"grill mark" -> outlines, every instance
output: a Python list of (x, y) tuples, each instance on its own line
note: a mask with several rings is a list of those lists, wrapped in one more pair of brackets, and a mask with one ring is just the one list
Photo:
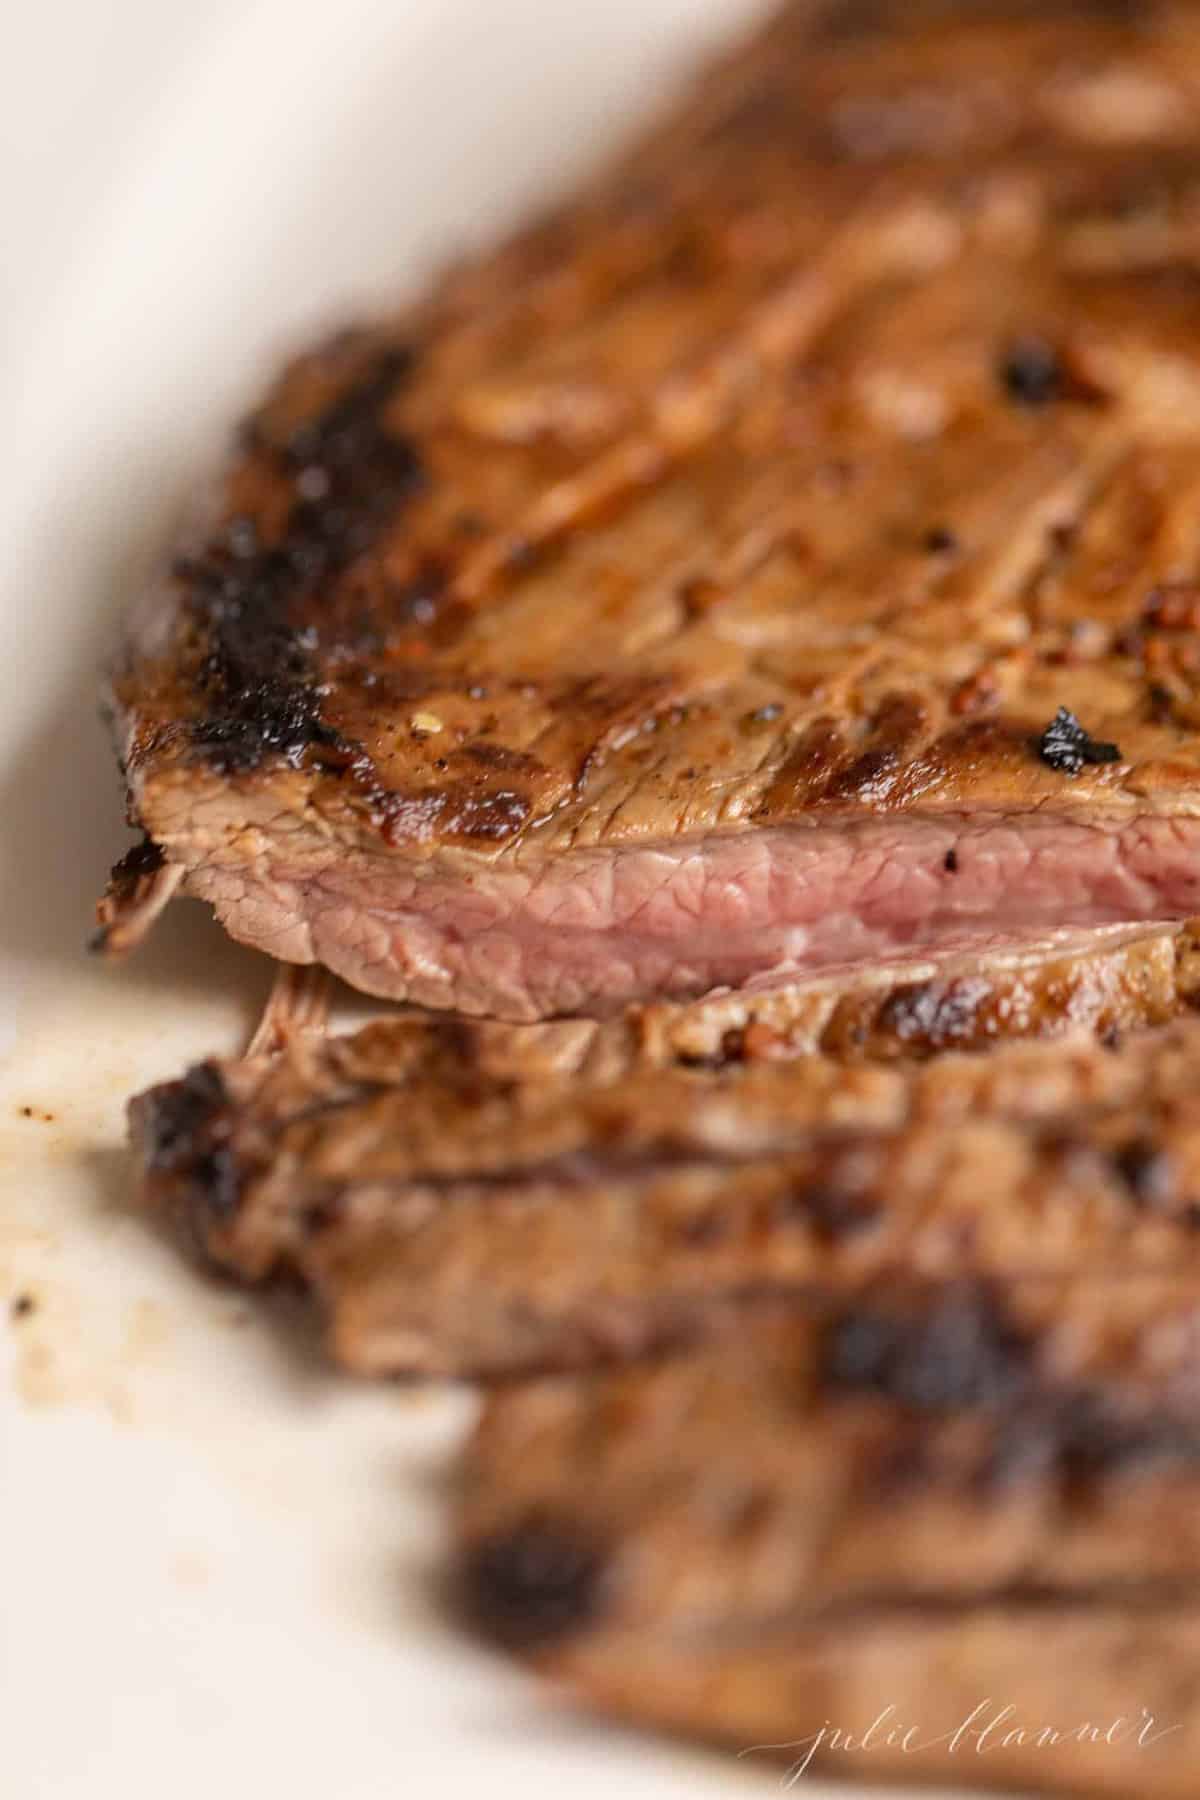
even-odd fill
[(841, 726), (834, 716), (824, 716), (816, 719), (797, 739), (779, 767), (762, 803), (761, 812), (770, 815), (783, 811), (799, 797), (806, 795), (822, 785), (834, 781), (845, 752), (845, 740)]
[(1048, 621), (1045, 616), (1046, 588), (1052, 581), (1065, 579), (1086, 542), (1089, 527), (1118, 480), (1122, 466), (1132, 448), (1132, 440), (1114, 451), (1108, 460), (1094, 470), (1094, 479), (1084, 486), (1070, 515), (1057, 520), (1049, 532), (1044, 555), (1030, 570), (1022, 590), (1022, 601), (1032, 634), (1038, 634)]
[(580, 794), (608, 757), (641, 731), (648, 721), (655, 720), (671, 707), (677, 697), (678, 683), (669, 675), (650, 673), (644, 676), (612, 677), (595, 677), (582, 681), (566, 702), (569, 715), (594, 713), (602, 727), (582, 756), (574, 780), (574, 793)]
[(1084, 454), (1082, 464), (1060, 483), (1056, 492), (1028, 509), (1027, 527), (1000, 560), (999, 570), (982, 590), (994, 605), (996, 597), (1019, 603), (1032, 625), (1036, 622), (1032, 611), (1040, 586), (1080, 538), (1090, 516), (1096, 511), (1133, 440), (1117, 423), (1106, 423)]
[(870, 804), (885, 801), (895, 787), (904, 766), (928, 731), (931, 719), (930, 709), (919, 695), (896, 693), (885, 698), (871, 723), (867, 748), (831, 774), (819, 794), (822, 802), (854, 800)]
[[(665, 1146), (648, 1149), (580, 1149), (549, 1157), (514, 1160), (502, 1166), (446, 1171), (415, 1166), (411, 1172), (363, 1180), (373, 1191), (388, 1190), (399, 1199), (407, 1190), (420, 1189), (444, 1197), (464, 1189), (492, 1195), (534, 1189), (582, 1194), (607, 1181), (652, 1185), (656, 1180), (690, 1172), (701, 1175), (717, 1167), (729, 1170), (777, 1163), (781, 1192), (770, 1196), (770, 1218), (773, 1225), (809, 1226), (827, 1241), (854, 1235), (878, 1217), (871, 1205), (874, 1185), (864, 1183), (859, 1191), (837, 1186), (837, 1168), (829, 1169), (827, 1159), (817, 1159), (815, 1167), (801, 1152), (771, 1156), (749, 1149), (742, 1153), (703, 1146)], [(191, 1169), (203, 1160), (202, 1140), (197, 1136), (190, 1156), (175, 1163), (173, 1172)], [(357, 1183), (351, 1178), (317, 1184), (331, 1193), (352, 1194)], [(168, 1167), (161, 1161), (149, 1164), (160, 1171)], [(681, 1234), (688, 1237), (691, 1226), (681, 1225)]]
[[(418, 1191), (438, 1197), (487, 1199), (537, 1193), (540, 1204), (553, 1204), (552, 1195), (581, 1195), (613, 1182), (633, 1190), (630, 1202), (654, 1207), (656, 1183), (740, 1169), (762, 1180), (749, 1196), (735, 1188), (704, 1197), (703, 1216), (719, 1205), (726, 1217), (721, 1237), (759, 1241), (794, 1230), (809, 1232), (815, 1244), (834, 1249), (875, 1228), (903, 1238), (920, 1223), (909, 1194), (893, 1211), (894, 1157), (903, 1153), (911, 1132), (924, 1127), (877, 1130), (814, 1126), (815, 1145), (772, 1149), (759, 1139), (742, 1148), (704, 1143), (672, 1143), (667, 1135), (629, 1146), (592, 1141), (560, 1153), (513, 1158), (499, 1165), (443, 1170), (415, 1164), (411, 1169), (352, 1177), (323, 1177), (309, 1185), (348, 1204), (357, 1187), (390, 1194), (398, 1206), (406, 1195)], [(203, 1125), (170, 1158), (148, 1157), (148, 1169), (185, 1177), (200, 1211), (207, 1209), (209, 1160), (214, 1143), (220, 1148), (228, 1186), (235, 1178), (241, 1196), (264, 1165), (259, 1154), (240, 1148), (224, 1117), (214, 1132)], [(1062, 1179), (1073, 1159), (1085, 1158), (1099, 1180), (1105, 1163), (1085, 1140), (1066, 1139), (1052, 1121), (1028, 1133), (1041, 1175), (1049, 1182)], [(1112, 1161), (1112, 1197), (1127, 1196), (1130, 1225), (1141, 1214), (1156, 1213), (1187, 1241), (1195, 1232), (1194, 1208), (1168, 1206), (1176, 1191), (1148, 1200), (1133, 1185), (1120, 1157)], [(677, 1235), (681, 1243), (709, 1243), (717, 1235), (706, 1227), (695, 1236), (696, 1215), (679, 1214)], [(1031, 1173), (1008, 1199), (1021, 1207), (1035, 1177)], [(1129, 1241), (1119, 1225), (1103, 1234), (1114, 1248)], [(979, 1306), (972, 1319), (982, 1336), (986, 1324)], [(906, 1336), (906, 1354), (916, 1352)]]
[(799, 1626), (819, 1632), (851, 1624), (862, 1630), (874, 1621), (928, 1620), (932, 1625), (969, 1618), (985, 1619), (996, 1608), (1036, 1621), (1039, 1617), (1097, 1613), (1113, 1609), (1149, 1618), (1187, 1616), (1194, 1612), (1200, 1593), (1200, 1585), (1174, 1578), (1147, 1579), (1133, 1578), (1086, 1582), (1075, 1588), (1030, 1582), (1002, 1583), (961, 1593), (940, 1591), (933, 1586), (914, 1589), (880, 1588), (868, 1594), (835, 1598), (802, 1608), (788, 1608), (776, 1613), (715, 1624), (704, 1632), (704, 1647), (710, 1653), (742, 1643), (769, 1645), (775, 1637), (793, 1633)]
[(579, 529), (599, 517), (610, 523), (635, 495), (660, 482), (681, 462), (700, 453), (742, 410), (755, 382), (792, 363), (866, 290), (889, 281), (922, 279), (929, 272), (928, 254), (918, 254), (906, 271), (904, 247), (885, 231), (872, 238), (878, 219), (873, 201), (860, 202), (833, 239), (811, 264), (781, 280), (751, 308), (728, 342), (693, 368), (676, 368), (660, 379), (647, 405), (645, 424), (537, 495), (513, 527), (484, 541), (460, 568), (454, 583), (456, 594), (475, 605), (526, 567), (526, 558), (560, 546)]

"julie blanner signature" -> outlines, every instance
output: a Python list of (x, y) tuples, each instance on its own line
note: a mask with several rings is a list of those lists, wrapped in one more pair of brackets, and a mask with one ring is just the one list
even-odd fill
[(740, 1755), (791, 1753), (792, 1758), (783, 1780), (788, 1788), (805, 1776), (814, 1759), (838, 1753), (861, 1754), (885, 1749), (913, 1755), (943, 1748), (948, 1755), (969, 1754), (983, 1755), (1005, 1748), (1053, 1749), (1072, 1745), (1111, 1747), (1123, 1744), (1144, 1750), (1181, 1729), (1180, 1724), (1164, 1725), (1144, 1706), (1136, 1713), (1099, 1721), (1086, 1720), (1068, 1724), (1034, 1723), (1019, 1717), (1015, 1706), (986, 1698), (951, 1730), (930, 1735), (917, 1723), (905, 1723), (894, 1704), (886, 1706), (864, 1730), (850, 1730), (827, 1721), (809, 1735), (787, 1742), (748, 1746)]

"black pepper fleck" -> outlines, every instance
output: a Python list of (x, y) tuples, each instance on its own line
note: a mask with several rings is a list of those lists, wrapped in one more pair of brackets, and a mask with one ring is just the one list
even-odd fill
[(708, 1247), (721, 1242), (729, 1236), (730, 1222), (728, 1216), (719, 1209), (711, 1209), (688, 1217), (680, 1227), (680, 1239), (686, 1245), (698, 1248)]
[(1113, 1156), (1114, 1165), (1140, 1207), (1155, 1211), (1170, 1203), (1175, 1189), (1175, 1177), (1171, 1159), (1165, 1151), (1150, 1139), (1137, 1138), (1122, 1146)]
[(1076, 716), (1061, 706), (1052, 721), (1037, 741), (1037, 751), (1042, 760), (1055, 769), (1072, 776), (1077, 775), (1085, 764), (1102, 764), (1120, 761), (1122, 753), (1116, 743), (1093, 739)]
[(505, 559), (506, 566), (512, 573), (525, 573), (536, 567), (545, 552), (542, 545), (524, 538), (516, 538), (511, 541), (507, 548)]
[(260, 546), (258, 529), (254, 519), (244, 516), (236, 516), (227, 523), (225, 532), (226, 542), (232, 555), (240, 559), (247, 558), (256, 554)]
[(1155, 724), (1164, 725), (1172, 723), (1174, 716), (1174, 703), (1171, 691), (1164, 684), (1157, 682), (1150, 682), (1147, 692), (1147, 702), (1150, 719)]
[(801, 1220), (812, 1227), (819, 1240), (825, 1244), (836, 1245), (877, 1227), (881, 1221), (878, 1209), (870, 1199), (833, 1186), (815, 1184), (801, 1188), (783, 1201), (783, 1217), (785, 1222), (792, 1219)]
[(952, 848), (945, 853), (943, 861), (943, 867), (945, 871), (952, 874), (957, 872), (959, 867), (959, 861), (956, 849)]
[(782, 715), (783, 707), (780, 702), (770, 702), (752, 710), (743, 716), (742, 723), (743, 727), (750, 729), (775, 721)]
[(1010, 344), (1003, 354), (999, 366), (1000, 379), (1008, 395), (1015, 403), (1030, 408), (1043, 408), (1059, 398), (1063, 387), (1062, 367), (1058, 353), (1050, 343), (1038, 337), (1022, 337)]
[(11, 1316), (16, 1320), (26, 1318), (34, 1312), (36, 1303), (32, 1295), (28, 1293), (21, 1293), (15, 1296), (11, 1304)]

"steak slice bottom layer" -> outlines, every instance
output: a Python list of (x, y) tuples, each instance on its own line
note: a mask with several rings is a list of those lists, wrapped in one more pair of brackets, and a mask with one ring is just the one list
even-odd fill
[(345, 1038), (297, 1039), (278, 1057), (201, 1066), (134, 1102), (132, 1118), (148, 1202), (175, 1215), (212, 1260), (252, 1281), (289, 1271), (314, 1288), (330, 1315), (335, 1353), (362, 1372), (492, 1375), (642, 1355), (724, 1329), (764, 1295), (855, 1287), (890, 1269), (1035, 1274), (1082, 1268), (1200, 1266), (1200, 1119), (1193, 1104), (1200, 1021), (1187, 1016), (1106, 1044), (1085, 1033), (921, 1060), (845, 1061), (822, 1055), (744, 1060), (756, 1028), (741, 1032), (741, 1061), (661, 1062), (663, 1037), (631, 1041), (632, 1026), (503, 1028), (392, 1019)]
[(604, 1710), (733, 1743), (745, 1753), (872, 1778), (1180, 1797), (1191, 1792), (1200, 1740), (1200, 1290), (1191, 1279), (1126, 1276), (1017, 1283), (895, 1283), (819, 1310), (761, 1313), (737, 1338), (686, 1359), (613, 1375), (535, 1382), (489, 1399), (468, 1458), (460, 1501), (459, 1589), (476, 1624)]

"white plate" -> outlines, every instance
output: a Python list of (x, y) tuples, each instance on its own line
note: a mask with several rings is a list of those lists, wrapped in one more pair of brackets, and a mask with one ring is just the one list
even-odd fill
[(679, 59), (748, 7), (751, 0), (410, 0), (342, 0), (342, 4), (45, 0), (23, 14), (0, 75), (7, 329), (0, 340), (5, 416), (0, 633), (0, 870), (0, 1292), (35, 1302), (28, 1317), (0, 1320), (0, 1764), (6, 1792), (25, 1800), (210, 1800), (213, 1793), (333, 1800), (439, 1793), (626, 1795), (668, 1800), (773, 1789), (779, 1773), (584, 1722), (451, 1627), (435, 1602), (447, 1470), (471, 1409), (468, 1399), (355, 1387), (328, 1374), (296, 1319), (265, 1319), (231, 1290), (203, 1284), (130, 1211), (121, 1111), (129, 1094), (202, 1054), (232, 1050), (264, 994), (266, 970), (190, 906), (173, 909), (147, 951), (116, 972), (84, 957), (92, 901), (123, 838), (115, 774), (95, 709), (95, 673), (118, 606), (136, 587), (181, 493), (280, 347), (490, 232), (608, 143)]

